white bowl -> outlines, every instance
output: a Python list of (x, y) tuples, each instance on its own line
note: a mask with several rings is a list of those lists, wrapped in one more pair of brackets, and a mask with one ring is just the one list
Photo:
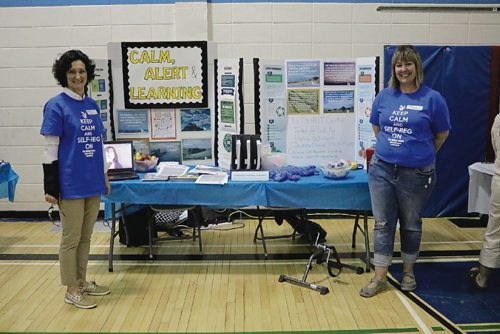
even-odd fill
[(323, 164), (319, 166), (324, 176), (331, 179), (341, 179), (347, 176), (349, 173), (351, 169), (349, 166), (335, 166), (324, 164)]
[(277, 170), (285, 166), (286, 164), (286, 155), (282, 153), (273, 153), (269, 154), (261, 155), (261, 159), (262, 169), (266, 171), (272, 171)]
[(134, 160), (134, 167), (135, 171), (142, 172), (149, 172), (154, 171), (158, 163), (159, 159), (155, 159), (153, 160)]

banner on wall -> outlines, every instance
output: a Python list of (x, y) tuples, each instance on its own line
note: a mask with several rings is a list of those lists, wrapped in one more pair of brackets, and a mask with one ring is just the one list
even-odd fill
[(106, 132), (104, 136), (104, 140), (112, 140), (111, 115), (110, 80), (110, 74), (109, 61), (101, 59), (94, 60), (95, 66), (95, 76), (89, 86), (89, 96), (96, 101), (101, 112), (101, 119), (103, 124), (106, 129)]
[(232, 141), (232, 135), (236, 134), (240, 134), (242, 119), (242, 101), (240, 91), (242, 80), (241, 76), (242, 70), (242, 59), (218, 59), (216, 62), (216, 69), (217, 75), (216, 79), (217, 95), (217, 138), (217, 163), (220, 168), (230, 169), (231, 165)]
[(355, 148), (356, 162), (359, 163), (364, 164), (366, 159), (366, 149), (375, 146), (376, 141), (371, 124), (369, 121), (370, 118), (372, 105), (375, 98), (376, 86), (375, 81), (376, 75), (376, 59), (372, 57), (373, 58), (359, 58), (356, 62), (356, 90), (357, 94), (356, 101), (356, 137)]
[(316, 59), (294, 60), (258, 60), (255, 67), (258, 72), (256, 91), (259, 97), (255, 107), (260, 109), (256, 117), (264, 145), (268, 144), (272, 152), (286, 153), (287, 163), (302, 166), (314, 164), (330, 163), (343, 159), (364, 163), (364, 151), (360, 153), (360, 146), (374, 143), (374, 137), (366, 115), (359, 114), (359, 109), (367, 105), (371, 106), (375, 93), (376, 57), (359, 59)]
[(196, 41), (192, 42), (121, 42), (125, 107), (129, 109), (160, 108), (195, 108), (208, 107), (207, 41)]

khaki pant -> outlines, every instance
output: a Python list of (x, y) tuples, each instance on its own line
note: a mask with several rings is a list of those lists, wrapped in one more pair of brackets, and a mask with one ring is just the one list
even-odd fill
[(494, 173), (491, 186), (491, 195), (490, 202), (489, 219), (484, 238), (483, 245), (481, 250), (479, 262), (484, 266), (491, 268), (500, 268), (500, 115), (497, 115), (491, 131), (492, 143), (495, 153), (495, 162)]
[(99, 210), (100, 200), (100, 196), (87, 197), (89, 198), (60, 200), (59, 204), (62, 227), (62, 235), (59, 253), (61, 279), (61, 283), (66, 286), (77, 286), (82, 282), (86, 282), (86, 273), (90, 247), (90, 240)]

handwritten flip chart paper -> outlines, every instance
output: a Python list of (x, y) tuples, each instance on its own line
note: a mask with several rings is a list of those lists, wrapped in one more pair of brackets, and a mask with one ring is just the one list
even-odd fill
[(343, 114), (288, 116), (287, 143), (287, 164), (301, 166), (305, 166), (314, 164), (331, 163), (341, 159), (354, 160), (355, 117), (355, 113), (347, 113)]

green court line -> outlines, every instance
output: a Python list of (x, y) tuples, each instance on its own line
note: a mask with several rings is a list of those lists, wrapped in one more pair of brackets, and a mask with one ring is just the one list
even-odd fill
[(484, 331), (491, 330), (500, 330), (500, 323), (496, 323), (498, 324), (484, 324), (464, 325), (459, 325), (460, 328), (466, 331), (470, 331), (475, 330), (475, 331), (480, 330)]
[[(396, 328), (374, 329), (364, 329), (342, 330), (314, 331), (279, 331), (245, 332), (173, 332), (133, 332), (136, 334), (147, 334), (151, 333), (160, 334), (230, 334), (228, 333), (235, 334), (291, 334), (352, 334), (356, 333), (365, 334), (390, 333), (417, 333), (420, 331), (416, 328), (409, 327), (411, 328)], [(61, 334), (66, 332), (7, 332), (10, 334)], [(70, 334), (95, 334), (95, 332), (73, 332)], [(98, 332), (101, 334), (121, 334), (118, 332)]]

